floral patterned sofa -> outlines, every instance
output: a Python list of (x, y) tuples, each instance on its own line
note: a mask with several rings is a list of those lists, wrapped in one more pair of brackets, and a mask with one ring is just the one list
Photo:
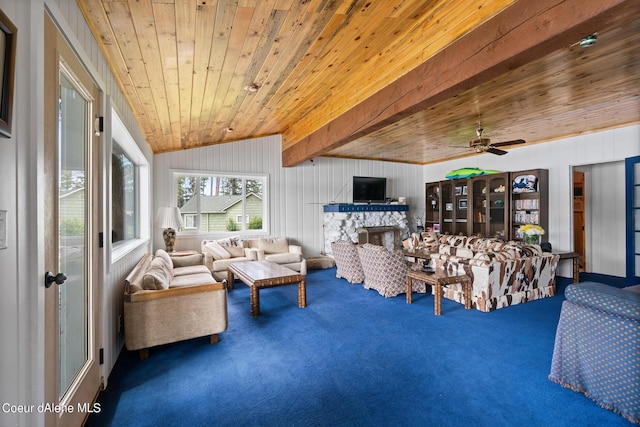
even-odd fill
[[(505, 242), (498, 239), (462, 236), (441, 235), (437, 248), (432, 245), (431, 259), (436, 268), (444, 268), (472, 276), (472, 306), (481, 311), (488, 312), (509, 306), (555, 295), (555, 277), (559, 256), (543, 252), (539, 245), (527, 245), (516, 241)], [(445, 287), (443, 296), (464, 304), (464, 295), (460, 283)]]

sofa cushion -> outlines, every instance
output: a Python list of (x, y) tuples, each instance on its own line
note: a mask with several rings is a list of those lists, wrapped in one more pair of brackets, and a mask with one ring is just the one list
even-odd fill
[(490, 257), (489, 253), (482, 251), (478, 251), (473, 257), (474, 260), (487, 261), (491, 261), (491, 257)]
[(421, 243), (422, 247), (430, 250), (434, 250), (438, 248), (439, 245), (438, 236), (437, 232), (423, 232), (421, 235), (422, 239)]
[(216, 281), (209, 272), (205, 273), (201, 273), (186, 275), (178, 276), (174, 277), (170, 284), (171, 288), (180, 287), (193, 286), (206, 284), (215, 283)]
[(171, 258), (168, 253), (164, 250), (162, 249), (158, 249), (155, 254), (156, 258), (158, 258), (162, 260), (167, 269), (173, 269), (173, 263)]
[(279, 264), (293, 263), (301, 261), (301, 254), (296, 253), (285, 252), (287, 253), (267, 254), (265, 256), (265, 260), (268, 261)]
[(263, 239), (259, 239), (257, 245), (258, 249), (262, 249), (266, 254), (283, 253), (289, 251), (289, 246), (287, 238), (281, 237), (282, 238)]
[(203, 253), (213, 255), (214, 260), (227, 259), (231, 257), (230, 251), (228, 251), (221, 245), (216, 241), (210, 241), (202, 246)]
[(455, 235), (443, 235), (442, 237), (441, 235), (440, 243), (445, 245), (461, 247), (466, 247), (466, 243), (468, 239), (468, 237), (467, 236)]
[(173, 272), (174, 274), (174, 278), (180, 276), (204, 273), (210, 274), (209, 269), (204, 265), (190, 265), (192, 266), (176, 267)]
[(473, 258), (474, 254), (472, 250), (464, 247), (447, 245), (440, 245), (439, 249), (439, 253), (446, 255), (451, 255), (462, 258)]
[(203, 264), (203, 255), (198, 253), (195, 254), (182, 256), (173, 257), (172, 259), (174, 268)]
[(173, 276), (168, 272), (163, 260), (161, 258), (155, 257), (151, 262), (143, 277), (143, 289), (152, 290), (167, 289)]

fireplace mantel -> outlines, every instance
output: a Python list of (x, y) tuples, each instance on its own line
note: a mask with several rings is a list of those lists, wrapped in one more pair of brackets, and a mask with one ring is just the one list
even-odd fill
[[(360, 240), (359, 229), (367, 228), (378, 231), (382, 231), (381, 227), (388, 228), (389, 231), (377, 233), (376, 239), (382, 244), (383, 236), (385, 245), (388, 241), (391, 248), (397, 246), (401, 240), (409, 235), (407, 216), (409, 206), (405, 204), (392, 205), (380, 204), (331, 204), (324, 206), (324, 222), (323, 226), (324, 244), (324, 253), (331, 256), (331, 242), (339, 240), (349, 240), (357, 244)], [(386, 232), (390, 234), (389, 238), (385, 237)]]
[(393, 211), (400, 212), (409, 210), (409, 206), (405, 204), (395, 204), (397, 205), (389, 204), (390, 205), (384, 204), (331, 204), (323, 206), (323, 212), (378, 212)]

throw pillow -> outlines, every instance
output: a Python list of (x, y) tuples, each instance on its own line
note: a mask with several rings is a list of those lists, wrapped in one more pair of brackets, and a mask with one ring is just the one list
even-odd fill
[(223, 246), (227, 252), (231, 253), (231, 257), (244, 257), (245, 255), (244, 249), (243, 247), (235, 246)]
[(288, 242), (286, 238), (276, 238), (272, 239), (260, 239), (258, 242), (258, 249), (262, 249), (266, 254), (275, 253), (281, 253), (289, 251), (289, 246)]
[(158, 249), (156, 252), (155, 256), (163, 261), (164, 264), (167, 269), (172, 269), (173, 267), (173, 263), (169, 255), (166, 251), (162, 249)]
[(218, 260), (231, 258), (231, 255), (222, 245), (215, 241), (211, 241), (206, 243), (203, 247), (204, 252), (212, 255), (215, 260)]
[(154, 290), (167, 289), (169, 286), (171, 278), (169, 276), (161, 258), (154, 258), (148, 268), (143, 277), (143, 289)]
[(237, 237), (232, 237), (230, 238), (220, 239), (216, 242), (221, 245), (226, 251), (230, 253), (231, 257), (241, 257), (245, 256), (243, 244)]

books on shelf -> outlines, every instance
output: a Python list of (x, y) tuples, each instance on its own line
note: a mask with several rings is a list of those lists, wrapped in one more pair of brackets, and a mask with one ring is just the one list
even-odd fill
[(519, 200), (515, 200), (515, 209), (518, 210), (532, 210), (539, 209), (539, 199), (517, 199)]
[(539, 224), (539, 213), (536, 211), (528, 211), (522, 210), (520, 211), (515, 211), (514, 218), (514, 222), (520, 224)]

